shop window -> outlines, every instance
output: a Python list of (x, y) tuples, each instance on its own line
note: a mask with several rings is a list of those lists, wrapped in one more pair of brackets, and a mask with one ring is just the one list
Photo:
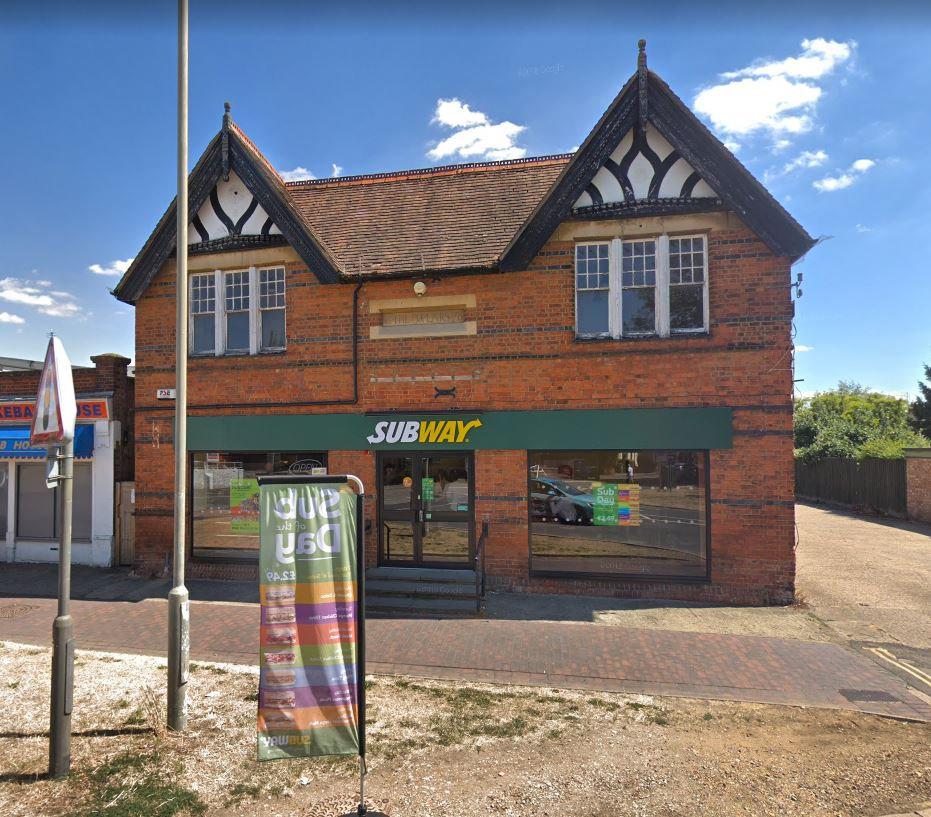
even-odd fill
[(531, 571), (543, 573), (699, 579), (708, 577), (707, 524), (707, 453), (702, 451), (557, 451), (528, 453)]
[(251, 269), (193, 274), (190, 280), (189, 350), (191, 355), (256, 354), (262, 352), (280, 352), (286, 348), (285, 315), (285, 267)]
[(306, 474), (325, 473), (327, 461), (326, 453), (290, 452), (196, 452), (191, 455), (192, 463), (192, 545), (195, 555), (215, 557), (255, 559), (258, 553), (259, 533), (258, 476), (277, 474)]
[(671, 237), (661, 235), (654, 239), (620, 240), (576, 244), (575, 264), (576, 306), (576, 334), (582, 338), (655, 336), (666, 337), (672, 334), (707, 332), (709, 327), (706, 239), (703, 235)]
[[(26, 540), (57, 540), (60, 536), (60, 488), (49, 489), (46, 485), (46, 467), (44, 463), (24, 463), (18, 465), (16, 491), (16, 538)], [(90, 463), (75, 463), (73, 467), (72, 512), (72, 541), (90, 541), (92, 512), (92, 467)]]

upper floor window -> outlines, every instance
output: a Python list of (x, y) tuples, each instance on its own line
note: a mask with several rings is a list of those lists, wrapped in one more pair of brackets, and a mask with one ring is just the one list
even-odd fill
[(192, 354), (213, 354), (215, 350), (215, 319), (216, 315), (215, 282), (214, 273), (191, 275), (190, 311), (191, 315), (190, 342)]
[(670, 237), (663, 235), (656, 238), (585, 243), (576, 245), (576, 330), (579, 337), (630, 337), (699, 332), (708, 330), (708, 284), (705, 236)]
[(260, 320), (261, 344), (262, 349), (279, 349), (285, 347), (285, 284), (283, 268), (259, 269)]
[(609, 334), (609, 244), (581, 244), (576, 247), (576, 300), (577, 332), (581, 335), (596, 336)]
[(226, 352), (250, 352), (250, 312), (249, 271), (238, 271), (225, 273)]
[(193, 274), (190, 278), (190, 354), (195, 355), (254, 354), (259, 352), (284, 349), (286, 345), (285, 322), (285, 271), (283, 267), (257, 269), (253, 267), (245, 270)]
[(669, 239), (669, 307), (670, 331), (675, 332), (700, 331), (706, 328), (706, 284), (704, 240), (702, 236)]

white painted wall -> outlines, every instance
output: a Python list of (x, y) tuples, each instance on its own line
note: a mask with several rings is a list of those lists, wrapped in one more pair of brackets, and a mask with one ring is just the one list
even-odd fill
[[(92, 474), (91, 481), (91, 542), (72, 542), (72, 564), (106, 567), (114, 565), (114, 504), (115, 500), (114, 463), (115, 442), (121, 438), (121, 425), (119, 421), (99, 420), (94, 423), (95, 430), (94, 455), (91, 465)], [(2, 489), (8, 492), (8, 522), (4, 537), (5, 562), (58, 562), (58, 542), (15, 539), (16, 460), (0, 460), (0, 474), (6, 469), (7, 485)]]

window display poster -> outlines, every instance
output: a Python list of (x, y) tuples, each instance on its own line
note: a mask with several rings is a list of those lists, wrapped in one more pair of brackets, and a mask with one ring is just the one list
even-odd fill
[(258, 534), (260, 529), (259, 520), (259, 485), (257, 479), (252, 478), (244, 479), (231, 479), (229, 484), (230, 498), (231, 531), (235, 533)]
[(637, 526), (641, 525), (640, 510), (640, 484), (626, 484), (604, 483), (592, 487), (593, 503), (593, 524), (604, 526)]

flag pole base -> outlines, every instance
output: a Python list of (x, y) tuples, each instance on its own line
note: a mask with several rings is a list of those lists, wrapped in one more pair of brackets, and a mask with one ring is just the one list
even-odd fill
[(357, 811), (357, 815), (360, 817), (364, 817), (368, 812), (365, 803), (365, 785), (366, 766), (364, 756), (360, 755), (359, 757), (360, 763), (360, 800)]

